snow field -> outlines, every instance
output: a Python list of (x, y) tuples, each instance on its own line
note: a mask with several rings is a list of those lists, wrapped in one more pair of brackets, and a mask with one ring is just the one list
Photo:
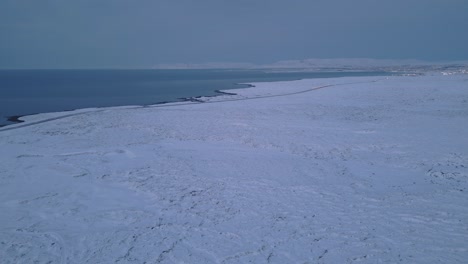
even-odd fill
[[(255, 88), (235, 90), (238, 95), (201, 98), (208, 103), (151, 108), (123, 108), (85, 113), (0, 133), (0, 259), (6, 263), (217, 263), (464, 263), (468, 257), (468, 114), (468, 75), (443, 76), (338, 78), (255, 84)], [(242, 101), (219, 101), (294, 93), (326, 85), (330, 87), (304, 93)], [(49, 117), (45, 114), (34, 117), (34, 121)]]

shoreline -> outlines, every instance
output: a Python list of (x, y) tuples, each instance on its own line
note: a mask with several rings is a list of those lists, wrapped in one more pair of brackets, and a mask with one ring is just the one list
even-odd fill
[[(13, 116), (12, 120), (17, 120), (20, 122), (2, 127), (0, 125), (0, 132), (17, 129), (56, 120), (79, 115), (91, 112), (99, 112), (111, 109), (128, 109), (143, 108), (166, 107), (175, 107), (190, 104), (204, 104), (230, 102), (277, 97), (287, 96), (292, 95), (310, 92), (316, 90), (332, 86), (337, 86), (350, 84), (354, 83), (339, 83), (331, 85), (325, 83), (319, 86), (297, 91), (291, 91), (286, 94), (284, 90), (277, 94), (271, 94), (267, 93), (263, 95), (259, 95), (235, 98), (239, 94), (227, 92), (220, 90), (214, 90), (215, 95), (190, 97), (186, 98), (178, 98), (179, 101), (165, 102), (143, 105), (132, 105), (99, 107), (83, 108), (54, 112), (39, 113), (30, 115)], [(367, 78), (373, 79), (378, 76), (363, 76), (359, 77), (348, 77), (322, 78), (302, 79), (277, 81), (261, 82), (255, 83), (258, 84), (274, 86), (274, 84), (288, 85), (298, 81), (308, 80), (310, 81), (339, 80), (345, 78)], [(69, 114), (54, 116), (47, 118), (29, 122), (26, 120), (21, 120), (20, 118), (29, 116), (66, 113), (67, 112), (72, 112)], [(244, 91), (258, 86), (251, 83), (235, 83), (235, 85), (245, 85), (245, 87), (233, 89), (228, 90)], [(222, 96), (228, 96), (227, 100), (211, 100)], [(18, 125), (23, 122), (25, 124)]]
[[(287, 75), (290, 73), (280, 72), (272, 77), (247, 76), (241, 77), (237, 76), (236, 79), (246, 79), (240, 82), (235, 82), (228, 84), (229, 88), (228, 89), (222, 88), (223, 91), (230, 90), (250, 88), (252, 87), (247, 83), (266, 82), (273, 82), (292, 81), (311, 78), (312, 79), (319, 78), (337, 78), (350, 76), (354, 76), (358, 77), (363, 76), (390, 76), (395, 74), (395, 72), (367, 71), (359, 72), (357, 76), (355, 72), (351, 72), (328, 71), (324, 72), (310, 72), (311, 76), (308, 77), (304, 76), (299, 77), (299, 76), (294, 77), (294, 75)], [(194, 96), (186, 97), (177, 97), (167, 100), (162, 98), (155, 103), (137, 104), (118, 103), (118, 104), (110, 106), (90, 106), (90, 105), (68, 109), (61, 109), (59, 108), (51, 110), (47, 112), (42, 112), (34, 111), (34, 107), (31, 113), (20, 114), (15, 111), (4, 111), (8, 113), (8, 116), (1, 117), (4, 121), (1, 122), (11, 122), (13, 123), (1, 124), (0, 127), (6, 127), (20, 123), (21, 123), (21, 117), (44, 113), (48, 113), (68, 111), (73, 111), (81, 109), (94, 107), (98, 108), (109, 107), (117, 107), (131, 105), (137, 105), (144, 106), (158, 104), (179, 102), (180, 101), (192, 101), (197, 102), (197, 99), (203, 97), (213, 97), (221, 95), (227, 95), (219, 89), (214, 89), (206, 92), (206, 94), (215, 93), (211, 95), (204, 95), (204, 92)], [(246, 87), (237, 87), (240, 85), (246, 85)], [(302, 74), (297, 72), (294, 74)], [(338, 74), (338, 76), (334, 76), (334, 74)], [(9, 121), (9, 117), (13, 117)], [(259, 78), (262, 80), (257, 80)]]
[[(178, 98), (174, 101), (163, 101), (149, 104), (139, 105), (135, 105), (141, 107), (148, 107), (154, 105), (162, 105), (178, 103), (189, 102), (197, 102), (201, 103), (205, 101), (198, 100), (199, 98), (210, 97), (215, 97), (225, 95), (236, 95), (238, 94), (226, 92), (221, 90), (213, 90), (217, 94), (208, 96), (204, 95), (194, 96), (195, 97)], [(89, 108), (88, 106), (87, 108), (79, 108), (75, 109), (58, 111), (54, 112), (48, 112), (36, 113), (20, 115), (16, 115), (6, 116), (6, 120), (14, 123), (8, 124), (0, 124), (0, 129), (3, 128), (14, 125), (27, 122), (27, 121), (20, 119), (23, 117), (31, 116), (41, 114), (53, 113), (68, 112), (78, 111)], [(90, 107), (91, 108), (101, 109), (117, 107), (130, 107), (134, 105), (118, 105), (120, 106), (112, 106), (94, 107)], [(235, 83), (235, 85), (246, 85), (246, 87), (240, 89), (254, 88), (256, 85), (240, 83)], [(238, 89), (240, 88), (235, 88)]]
[[(247, 91), (254, 91), (246, 88), (256, 88), (256, 85), (249, 83), (235, 83), (247, 86), (245, 87), (230, 90), (240, 91), (240, 93), (245, 92), (239, 97), (237, 93), (225, 92), (221, 90), (215, 90), (216, 95), (206, 96), (201, 96), (186, 98), (179, 98), (180, 101), (168, 102), (163, 102), (154, 104), (142, 105), (132, 105), (107, 107), (80, 108), (80, 109), (46, 113), (35, 114), (37, 115), (44, 114), (59, 114), (59, 115), (46, 118), (30, 122), (22, 120), (24, 124), (3, 128), (0, 127), (0, 132), (17, 129), (47, 122), (61, 119), (93, 112), (100, 112), (112, 109), (126, 109), (175, 107), (179, 106), (190, 105), (218, 103), (240, 101), (260, 99), (289, 96), (306, 93), (317, 90), (329, 87), (364, 83), (375, 82), (380, 79), (374, 79), (378, 76), (364, 76), (359, 77), (347, 77), (325, 78), (317, 78), (279, 81), (259, 82), (255, 84), (269, 87), (273, 87), (277, 85), (283, 86), (284, 85), (288, 86), (296, 82), (305, 81), (315, 81), (322, 84), (311, 88), (294, 91), (286, 91), (282, 89), (278, 92), (271, 94), (271, 92), (264, 91), (259, 94), (255, 91), (251, 96)], [(335, 80), (350, 79), (355, 80), (356, 78), (361, 79), (365, 79), (368, 81), (358, 82), (340, 82), (333, 84), (329, 84), (324, 80)], [(224, 96), (228, 96), (228, 98), (224, 100), (212, 100)], [(61, 115), (60, 114), (65, 112), (73, 112), (69, 114)], [(24, 115), (19, 117), (33, 116), (35, 115)]]

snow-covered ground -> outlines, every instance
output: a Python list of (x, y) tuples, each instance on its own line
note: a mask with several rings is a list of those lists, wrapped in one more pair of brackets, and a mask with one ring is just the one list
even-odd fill
[(187, 63), (165, 64), (155, 65), (153, 69), (251, 69), (264, 70), (270, 72), (318, 72), (323, 71), (327, 72), (332, 71), (376, 71), (397, 72), (418, 73), (431, 71), (444, 72), (448, 74), (455, 73), (468, 73), (468, 61), (441, 61), (403, 60), (378, 59), (362, 58), (350, 58), (322, 59), (312, 58), (310, 59), (278, 61), (273, 63), (267, 64), (239, 63)]
[(468, 74), (442, 76), (338, 78), (255, 84), (255, 88), (236, 90), (237, 95), (202, 98), (206, 103), (159, 105), (152, 107), (140, 107), (88, 110), (62, 118), (60, 113), (26, 117), (30, 122), (49, 121), (19, 128), (0, 131), (0, 263), (367, 263), (466, 263), (468, 257)]

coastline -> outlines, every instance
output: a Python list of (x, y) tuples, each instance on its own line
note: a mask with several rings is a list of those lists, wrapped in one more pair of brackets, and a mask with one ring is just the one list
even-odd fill
[[(5, 126), (14, 125), (7, 120), (8, 116), (23, 116), (41, 113), (64, 111), (70, 111), (93, 107), (111, 107), (131, 105), (139, 105), (143, 106), (169, 102), (186, 101), (187, 97), (195, 102), (198, 97), (209, 96), (217, 96), (219, 89), (227, 89), (249, 88), (248, 86), (244, 87), (244, 83), (254, 82), (285, 81), (309, 78), (341, 76), (384, 75), (393, 74), (388, 72), (335, 72), (331, 71), (302, 73), (298, 72), (269, 73), (261, 70), (233, 71), (198, 70), (190, 71), (186, 70), (162, 71), (118, 71), (118, 75), (115, 71), (58, 71), (48, 70), (46, 71), (15, 71), (14, 78), (5, 73), (0, 81), (0, 86), (8, 88), (6, 96), (0, 100), (0, 111), (4, 117), (0, 120), (0, 124)], [(126, 84), (127, 89), (118, 88), (119, 96), (113, 97), (110, 91), (105, 97), (102, 93), (115, 85), (107, 80), (116, 78)], [(63, 76), (72, 80), (86, 80), (90, 74), (92, 78), (96, 74), (99, 78), (91, 83), (58, 83), (54, 82), (56, 76)], [(20, 81), (31, 78), (30, 74), (34, 77), (30, 82), (35, 80), (39, 83), (31, 90)], [(146, 84), (141, 80), (145, 80), (149, 77), (155, 92), (148, 92)], [(96, 93), (86, 85), (99, 85), (105, 87)], [(72, 96), (73, 89), (83, 91), (79, 96)], [(69, 87), (71, 94), (67, 94), (63, 90), (64, 85)], [(195, 84), (187, 81), (191, 78), (196, 80)], [(177, 84), (179, 77), (182, 81), (182, 85)], [(148, 93), (149, 96), (138, 96), (138, 94), (144, 95)], [(134, 90), (133, 93), (124, 92)], [(119, 77), (122, 73), (125, 77)], [(165, 78), (169, 78), (166, 83)], [(47, 82), (49, 77), (51, 81)]]
[[(87, 109), (97, 109), (94, 111), (113, 109), (141, 107), (144, 108), (155, 106), (161, 106), (179, 104), (186, 102), (203, 103), (204, 101), (199, 98), (208, 98), (220, 96), (233, 96), (237, 94), (224, 91), (220, 90), (213, 90), (216, 94), (211, 96), (201, 95), (192, 97), (182, 98), (178, 98), (178, 100), (172, 101), (163, 101), (150, 104), (133, 106), (131, 105), (118, 106), (104, 107), (82, 108), (69, 110), (65, 110), (56, 112), (50, 112), (29, 114), (21, 115), (15, 115), (6, 117), (8, 122), (13, 122), (12, 124), (8, 124), (0, 125), (0, 132), (20, 128), (24, 126), (28, 126), (49, 121), (85, 113)], [(57, 117), (48, 118), (30, 123), (22, 119), (32, 116), (52, 114), (56, 114), (60, 115), (60, 113), (67, 113)], [(255, 86), (251, 84), (241, 84), (247, 86), (240, 89), (254, 88)], [(21, 126), (13, 126), (23, 123), (25, 123)], [(68, 113), (73, 112), (70, 114)]]
[[(214, 92), (218, 93), (217, 95), (207, 96), (201, 96), (203, 95), (193, 97), (181, 98), (179, 98), (179, 101), (163, 101), (145, 105), (137, 105), (142, 107), (146, 107), (154, 105), (160, 105), (171, 104), (181, 102), (204, 102), (202, 101), (197, 100), (197, 98), (208, 97), (213, 97), (223, 95), (237, 95), (234, 93), (224, 92), (220, 90), (215, 90)], [(1, 128), (9, 126), (26, 122), (26, 121), (21, 119), (21, 118), (29, 116), (42, 114), (46, 114), (49, 112), (44, 112), (46, 113), (34, 113), (30, 114), (20, 115), (6, 116), (6, 120), (10, 122), (14, 122), (11, 124), (0, 124), (0, 130), (1, 132)], [(84, 108), (78, 108), (80, 109), (63, 110), (63, 111), (55, 112), (53, 113), (67, 112), (71, 112), (81, 110)], [(97, 109), (104, 109), (118, 107), (128, 107), (128, 105), (126, 106), (103, 107), (94, 107)], [(250, 85), (246, 88), (251, 88), (256, 86)]]
[[(12, 130), (44, 123), (83, 114), (90, 112), (97, 112), (115, 109), (155, 108), (159, 108), (179, 106), (204, 103), (220, 103), (234, 101), (239, 101), (284, 96), (298, 94), (324, 88), (329, 86), (352, 84), (354, 83), (340, 83), (329, 85), (326, 81), (330, 78), (318, 78), (314, 79), (302, 79), (277, 81), (261, 82), (255, 84), (267, 84), (268, 89), (277, 85), (281, 86), (304, 80), (315, 80), (321, 85), (312, 88), (286, 92), (281, 89), (272, 93), (264, 90), (259, 93), (254, 93), (238, 96), (246, 89), (257, 87), (251, 83), (235, 83), (235, 85), (245, 85), (245, 87), (226, 90), (229, 91), (235, 91), (238, 93), (227, 92), (224, 90), (214, 90), (215, 95), (187, 97), (188, 98), (178, 98), (178, 100), (160, 102), (144, 105), (127, 105), (121, 106), (99, 107), (83, 108), (54, 112), (50, 112), (12, 116), (12, 120), (19, 120), (16, 124), (0, 126), (0, 132), (5, 131)], [(346, 79), (363, 78), (378, 80), (373, 77), (338, 77), (333, 79), (338, 79), (342, 78)], [(26, 118), (28, 120), (22, 120)]]

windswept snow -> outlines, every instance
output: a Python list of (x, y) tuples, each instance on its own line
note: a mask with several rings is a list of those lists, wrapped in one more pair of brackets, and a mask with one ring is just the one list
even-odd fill
[(338, 78), (255, 84), (255, 88), (235, 90), (236, 95), (200, 98), (204, 103), (162, 105), (149, 107), (88, 110), (62, 118), (57, 114), (41, 114), (30, 119), (38, 124), (0, 132), (0, 258), (2, 263), (335, 263), (466, 263), (468, 255), (468, 74), (443, 76)]

